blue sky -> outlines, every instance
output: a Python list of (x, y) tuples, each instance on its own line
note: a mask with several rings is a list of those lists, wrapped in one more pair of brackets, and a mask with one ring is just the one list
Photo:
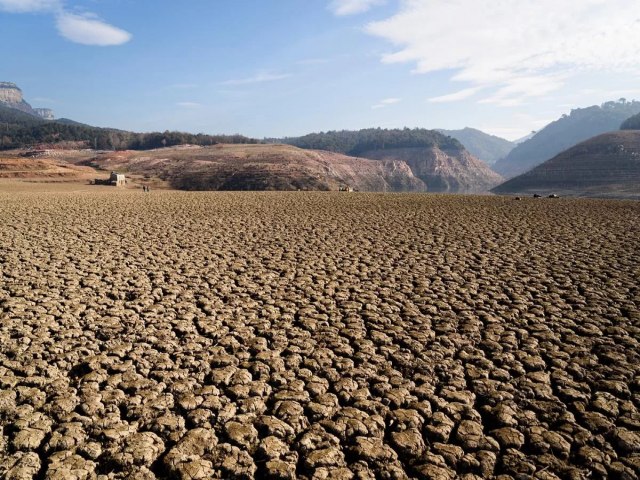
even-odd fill
[(210, 133), (242, 133), (254, 137), (289, 136), (324, 130), (374, 127), (477, 128), (515, 140), (575, 108), (620, 98), (640, 98), (640, 3), (636, 0), (467, 0), (190, 0), (178, 3), (161, 0), (0, 0), (0, 45), (11, 47), (3, 50), (0, 81), (15, 81), (33, 106), (53, 108), (57, 115), (95, 125), (142, 131), (170, 129)]

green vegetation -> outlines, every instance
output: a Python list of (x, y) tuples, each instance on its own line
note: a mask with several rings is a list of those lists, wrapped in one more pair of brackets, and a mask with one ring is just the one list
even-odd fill
[(464, 148), (456, 139), (443, 135), (436, 131), (416, 128), (392, 129), (371, 128), (357, 131), (351, 131), (345, 130), (314, 133), (299, 137), (293, 137), (281, 139), (269, 139), (269, 141), (277, 141), (305, 149), (325, 150), (356, 156), (368, 151), (398, 148), (425, 147), (437, 147), (443, 150), (459, 150)]
[(168, 131), (162, 132), (138, 133), (114, 129), (93, 127), (66, 119), (51, 121), (44, 120), (18, 110), (0, 105), (0, 150), (32, 147), (43, 144), (50, 145), (75, 143), (79, 146), (86, 148), (92, 147), (103, 150), (143, 150), (187, 144), (207, 146), (222, 143), (258, 143), (258, 141), (239, 135), (210, 135)]

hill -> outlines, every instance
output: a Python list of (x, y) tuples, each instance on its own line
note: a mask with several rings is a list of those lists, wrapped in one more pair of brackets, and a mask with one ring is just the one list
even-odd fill
[(479, 159), (490, 165), (507, 156), (510, 151), (515, 147), (515, 143), (509, 141), (499, 137), (488, 134), (476, 129), (467, 127), (460, 130), (450, 130), (438, 129), (437, 131), (445, 135), (451, 136), (457, 140), (473, 155)]
[(423, 181), (430, 192), (484, 192), (501, 182), (502, 178), (491, 170), (486, 164), (469, 154), (458, 140), (433, 130), (419, 129), (385, 129), (378, 128), (355, 131), (334, 131), (309, 134), (302, 137), (285, 139), (285, 142), (306, 149), (322, 149), (380, 161), (397, 161), (406, 162), (415, 176)]
[(529, 139), (516, 146), (504, 159), (497, 162), (492, 168), (506, 178), (511, 178), (525, 172), (578, 143), (600, 134), (618, 130), (622, 122), (633, 115), (640, 113), (640, 102), (632, 102), (620, 101), (618, 102), (608, 102), (600, 106), (593, 106), (586, 108), (572, 110), (570, 114), (566, 115), (550, 124)]
[(174, 188), (185, 190), (337, 190), (344, 185), (364, 191), (425, 191), (425, 184), (414, 176), (407, 164), (401, 161), (378, 161), (351, 157), (332, 152), (304, 150), (288, 145), (269, 145), (259, 144), (237, 145), (221, 144), (210, 147), (173, 147), (142, 152), (130, 151), (103, 153), (81, 164), (108, 171), (114, 170), (149, 177), (158, 177)]
[(618, 131), (600, 135), (577, 145), (538, 166), (526, 173), (507, 181), (491, 191), (502, 194), (525, 193), (557, 194), (576, 196), (614, 197), (633, 197), (640, 198), (640, 131)]

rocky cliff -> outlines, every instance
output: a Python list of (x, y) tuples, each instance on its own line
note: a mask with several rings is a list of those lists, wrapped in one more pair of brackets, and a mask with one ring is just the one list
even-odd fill
[(612, 197), (631, 197), (640, 198), (640, 131), (619, 131), (596, 136), (565, 151), (528, 172), (512, 179), (493, 189), (493, 193), (510, 194), (521, 193), (525, 194), (538, 193), (542, 194), (557, 193), (562, 195)]
[(0, 101), (7, 103), (14, 103), (18, 104), (23, 101), (23, 97), (21, 89), (15, 84), (10, 82), (0, 82)]
[(54, 120), (55, 118), (53, 110), (46, 108), (35, 108), (34, 111), (37, 115), (46, 120)]
[(22, 91), (15, 83), (9, 82), (0, 82), (0, 104), (47, 120), (51, 120), (55, 118), (52, 110), (44, 108), (34, 109), (24, 100)]
[(442, 149), (434, 146), (427, 147), (395, 148), (362, 152), (362, 156), (369, 159), (389, 161), (393, 160), (406, 162), (415, 176), (425, 183), (429, 192), (472, 193), (486, 192), (503, 181), (502, 177), (494, 172), (483, 162), (472, 156), (469, 152), (462, 148)]

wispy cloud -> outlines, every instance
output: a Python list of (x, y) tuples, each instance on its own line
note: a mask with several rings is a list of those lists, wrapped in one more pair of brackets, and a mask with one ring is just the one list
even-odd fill
[(460, 101), (471, 97), (477, 94), (483, 87), (471, 87), (450, 94), (429, 98), (428, 101), (432, 103), (443, 103)]
[(61, 8), (61, 2), (58, 0), (0, 0), (0, 10), (12, 13), (25, 13), (45, 11), (54, 11)]
[(576, 73), (598, 71), (623, 72), (636, 72), (640, 70), (640, 2), (636, 0), (505, 0), (498, 2), (491, 0), (401, 0), (401, 7), (397, 14), (383, 21), (370, 23), (366, 28), (369, 33), (387, 40), (396, 46), (395, 51), (382, 57), (384, 62), (393, 63), (405, 62), (414, 64), (416, 74), (453, 70), (452, 80), (464, 82), (469, 86), (464, 90), (432, 99), (441, 102), (468, 98), (476, 93), (473, 89), (493, 89), (482, 102), (506, 106), (520, 104), (527, 98), (544, 96), (561, 87)]
[(229, 85), (227, 86), (236, 85), (247, 85), (275, 81), (285, 79), (291, 77), (291, 74), (278, 74), (263, 72), (250, 77), (238, 79), (233, 79), (222, 82), (221, 81), (221, 85)]
[(103, 46), (110, 46), (124, 44), (132, 38), (131, 34), (100, 19), (91, 13), (77, 14), (66, 11), (63, 0), (0, 0), (0, 10), (12, 13), (47, 13), (54, 16), (59, 34), (68, 40), (84, 45)]
[(91, 15), (78, 15), (65, 12), (57, 16), (56, 25), (59, 32), (62, 36), (69, 40), (83, 45), (106, 46), (120, 45), (129, 41), (133, 35), (117, 27), (111, 25)]
[(332, 0), (329, 5), (329, 9), (337, 16), (344, 16), (357, 14), (366, 12), (375, 6), (386, 3), (386, 0)]
[(379, 109), (384, 108), (398, 103), (402, 100), (399, 98), (387, 98), (382, 100), (377, 104), (374, 105), (370, 108), (375, 109)]
[(540, 76), (520, 77), (514, 77), (504, 86), (500, 88), (492, 95), (479, 101), (479, 103), (492, 104), (496, 104), (502, 106), (516, 106), (522, 104), (527, 98), (543, 96), (562, 87), (568, 75), (538, 75)]
[(181, 102), (177, 102), (176, 105), (180, 107), (185, 108), (193, 109), (202, 107), (202, 104), (195, 102), (188, 101), (185, 101)]

